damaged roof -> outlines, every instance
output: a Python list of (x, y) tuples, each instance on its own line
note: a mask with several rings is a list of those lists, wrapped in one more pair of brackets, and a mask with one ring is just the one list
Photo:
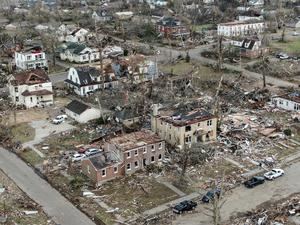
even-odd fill
[(163, 121), (179, 127), (204, 121), (211, 119), (216, 118), (214, 115), (202, 109), (198, 108), (191, 111), (186, 111), (185, 109), (174, 111), (166, 111), (161, 114), (163, 115), (158, 115), (155, 117), (160, 117)]
[(34, 70), (29, 70), (16, 73), (12, 75), (14, 79), (11, 82), (12, 85), (20, 85), (27, 84), (27, 85), (44, 83), (46, 82), (50, 82), (50, 80), (47, 74), (44, 70), (40, 69), (36, 69)]
[(152, 132), (148, 130), (142, 130), (140, 131), (131, 133), (112, 138), (108, 141), (107, 142), (111, 144), (113, 144), (118, 148), (123, 151), (125, 151), (155, 143), (163, 141), (159, 136)]

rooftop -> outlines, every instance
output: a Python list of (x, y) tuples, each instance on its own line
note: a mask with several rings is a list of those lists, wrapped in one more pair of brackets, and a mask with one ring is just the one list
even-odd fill
[(79, 115), (81, 114), (85, 111), (90, 108), (89, 106), (76, 100), (73, 100), (73, 101), (69, 103), (66, 107), (66, 109), (67, 109)]
[(224, 26), (241, 25), (248, 24), (252, 24), (263, 23), (263, 21), (260, 21), (256, 19), (254, 20), (240, 21), (236, 21), (224, 23), (220, 23), (219, 25)]
[(14, 80), (10, 82), (12, 83), (10, 84), (16, 85), (29, 84), (27, 85), (33, 84), (37, 84), (41, 83), (50, 82), (50, 80), (47, 74), (44, 70), (40, 69), (36, 69), (34, 70), (30, 70), (24, 71), (17, 73), (13, 74)]
[(119, 160), (117, 156), (112, 152), (107, 152), (99, 154), (98, 154), (94, 156), (88, 158), (83, 160), (90, 160), (90, 161), (97, 170), (99, 170), (107, 167), (108, 166), (113, 165), (119, 162)]
[(116, 145), (116, 147), (124, 151), (136, 148), (155, 143), (163, 141), (159, 136), (152, 132), (148, 130), (142, 130), (140, 131), (131, 133), (115, 137), (109, 140), (108, 143)]
[(164, 121), (172, 124), (179, 127), (189, 125), (187, 124), (192, 124), (211, 119), (216, 117), (214, 115), (200, 108), (199, 108), (189, 111), (188, 111), (184, 109), (174, 111), (170, 110), (160, 111), (158, 116), (156, 117), (159, 117)]

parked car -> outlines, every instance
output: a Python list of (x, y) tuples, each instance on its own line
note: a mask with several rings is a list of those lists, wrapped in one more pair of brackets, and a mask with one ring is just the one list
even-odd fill
[(213, 200), (216, 195), (219, 198), (221, 194), (221, 190), (220, 188), (216, 188), (214, 189), (209, 191), (203, 196), (201, 200), (203, 201), (201, 202), (208, 203), (211, 201), (209, 200)]
[(55, 120), (54, 118), (52, 122), (55, 124), (59, 124), (63, 122), (67, 119), (67, 115), (59, 115), (55, 117)]
[(272, 180), (277, 178), (283, 175), (284, 175), (284, 170), (280, 169), (272, 169), (272, 170), (264, 174), (264, 177), (269, 180)]
[(185, 211), (190, 211), (196, 208), (197, 207), (197, 203), (193, 201), (189, 201), (185, 200), (187, 201), (183, 201), (176, 205), (175, 206), (173, 209), (173, 212), (177, 214), (181, 214)]
[(103, 151), (97, 148), (89, 148), (91, 149), (87, 149), (85, 152), (86, 157), (87, 156), (91, 156), (99, 153)]
[(81, 161), (84, 157), (85, 159), (85, 155), (83, 154), (75, 153), (72, 158), (72, 162), (76, 162)]
[(265, 178), (260, 176), (255, 176), (250, 179), (244, 182), (244, 185), (248, 188), (252, 188), (256, 186), (264, 183), (265, 182)]

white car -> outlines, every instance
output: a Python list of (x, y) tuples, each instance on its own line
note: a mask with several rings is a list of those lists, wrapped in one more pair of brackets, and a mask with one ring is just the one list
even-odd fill
[(272, 180), (281, 176), (284, 175), (284, 170), (280, 169), (272, 169), (272, 170), (264, 174), (264, 177), (269, 180)]
[(81, 161), (84, 157), (85, 159), (85, 154), (81, 154), (78, 153), (74, 154), (72, 158), (72, 162), (76, 162)]
[(95, 148), (91, 148), (89, 149), (85, 152), (86, 157), (87, 156), (91, 156), (99, 153), (103, 151), (100, 149)]
[(54, 118), (52, 122), (55, 124), (59, 124), (63, 122), (67, 119), (67, 115), (59, 115), (55, 117), (55, 120)]

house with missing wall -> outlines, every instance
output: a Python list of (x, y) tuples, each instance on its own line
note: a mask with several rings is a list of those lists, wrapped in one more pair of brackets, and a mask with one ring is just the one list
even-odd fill
[(300, 112), (300, 93), (298, 92), (293, 92), (293, 93), (277, 96), (272, 97), (272, 104), (277, 108), (279, 108), (290, 111)]

